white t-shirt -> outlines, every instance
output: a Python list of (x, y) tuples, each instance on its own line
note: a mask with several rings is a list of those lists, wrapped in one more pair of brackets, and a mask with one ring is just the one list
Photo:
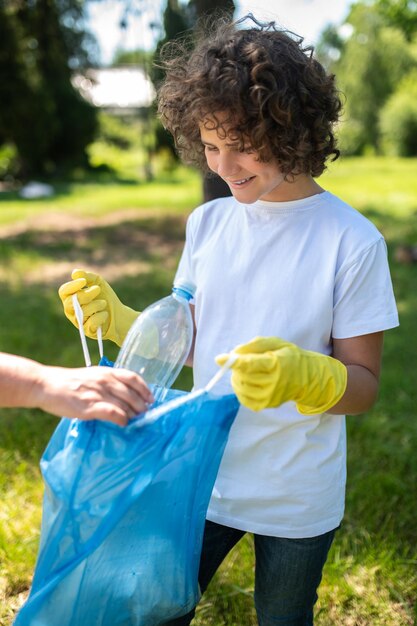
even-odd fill
[[(189, 216), (186, 243), (176, 276), (186, 278), (196, 283), (195, 314), (197, 331), (194, 356), (194, 388), (204, 387), (218, 369), (214, 359), (217, 354), (227, 352), (257, 336), (278, 336), (303, 348), (327, 354), (332, 352), (332, 338), (347, 338), (389, 329), (399, 324), (387, 260), (386, 247), (382, 236), (372, 224), (358, 212), (328, 192), (303, 199), (280, 203), (260, 201), (250, 205), (239, 204), (233, 197), (217, 199), (199, 207)], [(343, 517), (346, 474), (345, 416), (325, 414), (309, 416), (300, 415), (292, 401), (276, 408), (254, 412), (242, 406), (232, 427), (209, 506), (208, 519), (231, 527), (266, 535), (294, 538), (315, 536), (336, 528)], [(217, 384), (216, 393), (232, 393), (229, 373)]]

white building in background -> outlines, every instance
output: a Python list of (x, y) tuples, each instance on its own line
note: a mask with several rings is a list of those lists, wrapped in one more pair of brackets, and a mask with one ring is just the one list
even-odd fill
[(94, 68), (88, 69), (82, 74), (75, 74), (72, 80), (74, 86), (78, 89), (82, 96), (94, 105), (120, 115), (129, 115), (149, 107), (155, 97), (155, 91), (152, 83), (142, 68), (138, 66), (119, 66), (113, 67), (96, 69)]

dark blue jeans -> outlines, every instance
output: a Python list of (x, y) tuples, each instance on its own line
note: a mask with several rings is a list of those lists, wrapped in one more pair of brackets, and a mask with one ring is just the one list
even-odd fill
[[(335, 534), (334, 530), (323, 535), (305, 539), (291, 539), (254, 535), (256, 565), (255, 572), (255, 604), (259, 626), (313, 626), (313, 608), (317, 598), (317, 590), (321, 580), (324, 565)], [(220, 565), (229, 552), (243, 536), (245, 532), (207, 521), (205, 529), (199, 574), (199, 584), (203, 593)], [(186, 626), (191, 623), (195, 613), (194, 609), (189, 614), (166, 623), (166, 626)]]

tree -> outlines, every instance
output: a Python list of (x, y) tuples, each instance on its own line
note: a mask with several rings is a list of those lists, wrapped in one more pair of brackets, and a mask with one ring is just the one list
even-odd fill
[(140, 49), (134, 50), (117, 50), (114, 56), (111, 66), (126, 65), (135, 65), (141, 67), (148, 75), (151, 66), (153, 55), (152, 51)]
[(228, 15), (232, 20), (235, 9), (235, 5), (233, 0), (189, 0), (188, 6), (188, 10), (191, 14), (191, 18), (194, 24), (197, 20), (205, 17), (217, 12), (220, 12), (224, 15)]
[[(163, 19), (164, 35), (157, 45), (154, 60), (154, 68), (151, 75), (157, 89), (163, 77), (163, 72), (159, 69), (158, 64), (162, 47), (168, 42), (182, 36), (185, 32), (193, 29), (198, 21), (216, 12), (220, 12), (224, 15), (228, 15), (232, 19), (235, 8), (233, 0), (190, 0), (187, 5), (179, 4), (178, 0), (168, 0)], [(230, 190), (227, 184), (219, 177), (215, 175), (204, 175), (203, 180), (203, 193), (204, 201), (230, 195)], [(158, 148), (164, 147), (169, 149), (176, 160), (177, 157), (172, 137), (163, 128), (157, 128), (157, 144)]]
[[(233, 0), (190, 0), (188, 5), (195, 22), (212, 14), (219, 11), (229, 16), (231, 21), (235, 10), (235, 5)], [(220, 197), (230, 196), (231, 192), (229, 187), (225, 181), (220, 177), (213, 174), (203, 176), (203, 198), (205, 202)]]
[(10, 143), (15, 145), (18, 153), (21, 176), (45, 175), (72, 164), (87, 164), (85, 149), (94, 137), (97, 125), (95, 109), (82, 99), (71, 83), (71, 66), (81, 65), (88, 57), (87, 49), (83, 45), (82, 31), (77, 25), (82, 3), (78, 0), (34, 0), (26, 3), (10, 0), (6, 3), (0, 0), (0, 33), (2, 37), (2, 52), (0, 56), (0, 72), (2, 77), (0, 90), (0, 143)]
[(344, 51), (345, 45), (345, 41), (340, 34), (338, 27), (332, 24), (328, 24), (321, 33), (320, 38), (315, 48), (315, 55), (322, 64), (330, 71), (334, 65), (341, 57)]
[[(177, 0), (168, 0), (163, 16), (163, 35), (157, 44), (153, 57), (153, 62), (150, 68), (150, 77), (157, 90), (163, 78), (164, 74), (159, 65), (161, 51), (164, 45), (168, 42), (174, 40), (182, 35), (191, 28), (188, 15), (185, 6), (180, 4)], [(163, 127), (158, 120), (155, 127), (156, 150), (167, 150), (174, 162), (178, 162), (178, 157), (172, 136)], [(155, 115), (156, 113), (156, 102), (155, 104)]]
[[(16, 126), (15, 119), (21, 117), (28, 103), (32, 101), (33, 92), (26, 79), (26, 74), (21, 56), (21, 50), (19, 46), (19, 36), (10, 15), (5, 9), (4, 2), (0, 2), (0, 39), (2, 43), (0, 50), (0, 146), (10, 140), (10, 129)], [(20, 129), (16, 127), (16, 132)]]
[(408, 75), (401, 81), (396, 90), (390, 97), (381, 112), (380, 117), (380, 124), (385, 150), (388, 154), (393, 154), (405, 157), (413, 157), (417, 156), (417, 69)]
[(389, 24), (400, 29), (403, 33), (408, 41), (412, 41), (414, 36), (417, 31), (417, 0), (376, 0), (375, 6), (382, 14)]
[(338, 83), (346, 97), (345, 113), (340, 132), (342, 148), (351, 153), (360, 153), (366, 146), (370, 146), (378, 152), (381, 146), (380, 139), (379, 112), (389, 97), (394, 91), (398, 81), (410, 71), (416, 62), (409, 45), (401, 31), (388, 25), (376, 7), (359, 1), (352, 8), (346, 21), (351, 27), (351, 34), (344, 44), (340, 59), (333, 66), (338, 79)]

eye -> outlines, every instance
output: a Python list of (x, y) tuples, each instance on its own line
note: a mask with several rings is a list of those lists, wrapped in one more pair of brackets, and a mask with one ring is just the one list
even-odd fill
[(218, 148), (214, 146), (205, 145), (204, 147), (205, 151), (210, 152), (217, 152), (218, 150)]

